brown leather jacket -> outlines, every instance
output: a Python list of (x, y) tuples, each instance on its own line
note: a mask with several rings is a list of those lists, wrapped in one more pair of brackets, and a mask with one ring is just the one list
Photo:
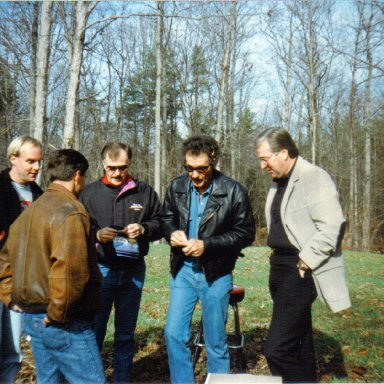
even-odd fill
[(92, 239), (90, 239), (90, 219), (84, 207), (72, 193), (62, 186), (56, 183), (51, 183), (45, 193), (20, 215), (11, 227), (8, 239), (0, 254), (0, 299), (8, 306), (15, 303), (26, 312), (33, 313), (46, 313), (51, 321), (66, 323), (74, 319), (90, 319), (98, 309), (100, 301), (101, 276), (97, 263)]

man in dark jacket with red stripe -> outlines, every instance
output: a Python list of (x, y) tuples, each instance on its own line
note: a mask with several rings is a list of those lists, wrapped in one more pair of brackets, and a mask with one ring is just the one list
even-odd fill
[(134, 335), (140, 304), (145, 275), (145, 265), (144, 256), (148, 253), (150, 241), (158, 240), (161, 236), (159, 226), (160, 203), (156, 192), (146, 183), (133, 179), (128, 172), (132, 151), (130, 147), (122, 143), (111, 142), (105, 145), (101, 153), (103, 167), (105, 172), (103, 178), (86, 186), (80, 198), (86, 207), (90, 214), (94, 231), (97, 239), (96, 245), (100, 269), (103, 275), (102, 290), (102, 309), (95, 320), (95, 331), (99, 347), (101, 350), (112, 305), (115, 307), (114, 370), (114, 382), (129, 382), (131, 378), (132, 362), (134, 351)]

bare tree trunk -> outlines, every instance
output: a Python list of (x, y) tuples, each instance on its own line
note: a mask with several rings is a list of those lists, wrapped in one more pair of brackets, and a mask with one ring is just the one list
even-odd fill
[(352, 78), (349, 102), (349, 125), (350, 129), (349, 138), (350, 162), (349, 166), (350, 170), (349, 200), (349, 223), (350, 245), (351, 248), (356, 249), (358, 244), (357, 217), (357, 175), (356, 152), (356, 109), (357, 86), (356, 83), (357, 61), (357, 56), (359, 48), (360, 29), (358, 29), (356, 33), (354, 52), (354, 57), (352, 65)]
[(283, 126), (285, 130), (289, 131), (291, 116), (291, 94), (292, 72), (292, 63), (293, 49), (292, 44), (293, 46), (293, 17), (291, 13), (289, 20), (289, 33), (288, 50), (286, 60), (286, 76), (285, 83), (286, 81), (284, 92), (284, 107)]
[(51, 17), (52, 5), (52, 1), (44, 1), (42, 5), (40, 23), (40, 29), (37, 52), (37, 64), (36, 83), (35, 116), (34, 122), (35, 120), (34, 136), (42, 142), (44, 141), (44, 130), (46, 121), (46, 104), (48, 84), (48, 69), (50, 49), (50, 40), (52, 20)]
[(312, 139), (311, 145), (312, 159), (312, 164), (317, 164), (318, 160), (317, 152), (318, 152), (319, 125), (318, 110), (318, 105), (317, 85), (315, 84), (318, 76), (314, 57), (316, 48), (316, 37), (314, 29), (313, 12), (312, 5), (312, 1), (309, 1), (308, 4), (308, 20), (309, 18), (308, 33), (309, 35), (307, 43), (308, 45), (307, 49), (308, 57), (309, 84), (308, 85), (309, 100), (310, 114), (310, 128)]
[(313, 164), (317, 164), (319, 161), (318, 156), (319, 136), (319, 124), (317, 100), (317, 93), (313, 86), (312, 80), (311, 79), (310, 92), (310, 107), (311, 111), (310, 122), (310, 128), (312, 139), (311, 145), (312, 161)]
[[(8, 144), (11, 140), (12, 134), (15, 124), (16, 94), (16, 85), (9, 72), (9, 64), (5, 54), (5, 59), (1, 58), (0, 61), (0, 132), (0, 149), (3, 154), (6, 153)], [(0, 163), (2, 169), (9, 165), (6, 156), (1, 156)]]
[[(168, 177), (167, 173), (169, 165), (168, 162), (168, 155), (167, 151), (168, 135), (167, 118), (168, 112), (167, 93), (166, 88), (167, 87), (163, 86), (162, 103), (162, 130), (161, 139), (162, 143), (161, 154), (161, 189), (160, 199), (162, 200), (165, 195), (165, 191), (168, 184)], [(162, 53), (162, 73), (163, 85), (165, 82), (166, 77), (165, 54), (165, 50), (163, 46)]]
[(224, 56), (223, 61), (221, 65), (222, 69), (222, 74), (219, 94), (217, 114), (217, 122), (216, 126), (215, 137), (216, 141), (220, 144), (223, 138), (223, 116), (225, 99), (227, 86), (228, 82), (229, 66), (231, 49), (234, 18), (235, 13), (237, 4), (237, 0), (232, 2), (231, 10), (228, 23), (228, 28), (225, 47)]
[(304, 112), (303, 112), (305, 101), (305, 93), (303, 90), (301, 93), (298, 111), (297, 114), (298, 117), (297, 120), (295, 132), (295, 140), (299, 143), (301, 142), (302, 130), (302, 128), (304, 124), (304, 115), (303, 117)]
[(366, 36), (365, 40), (366, 46), (365, 45), (366, 52), (368, 76), (365, 85), (364, 125), (364, 144), (365, 148), (364, 153), (365, 158), (364, 167), (363, 207), (362, 250), (365, 251), (369, 251), (370, 247), (371, 212), (371, 100), (372, 66), (371, 35), (373, 14), (372, 3), (370, 5), (371, 9), (371, 13), (369, 17), (369, 20), (364, 23)]
[(237, 164), (239, 164), (239, 160), (238, 158), (239, 154), (236, 150), (236, 144), (239, 140), (239, 133), (237, 129), (236, 131), (235, 124), (235, 75), (236, 71), (237, 45), (236, 20), (236, 15), (234, 15), (234, 30), (231, 69), (229, 91), (229, 101), (227, 106), (228, 112), (228, 119), (229, 128), (228, 130), (230, 134), (229, 140), (230, 152), (230, 163), (231, 165), (230, 170), (231, 177), (235, 178), (236, 176)]
[(157, 70), (156, 81), (156, 90), (155, 113), (155, 124), (156, 128), (155, 135), (155, 153), (154, 188), (160, 197), (161, 191), (161, 186), (160, 182), (161, 174), (161, 94), (163, 66), (162, 57), (162, 46), (163, 26), (164, 4), (162, 1), (158, 1), (157, 4), (158, 13), (157, 20), (156, 43), (156, 66)]
[(143, 164), (143, 168), (142, 166), (144, 176), (144, 180), (152, 184), (150, 168), (152, 168), (152, 163), (151, 159), (153, 158), (151, 155), (149, 148), (150, 144), (150, 129), (147, 121), (144, 122), (143, 135), (143, 153), (144, 157)]
[(142, 169), (144, 168), (142, 164), (142, 156), (139, 156), (138, 152), (137, 148), (138, 149), (139, 138), (138, 125), (137, 117), (135, 114), (134, 118), (133, 127), (133, 148), (136, 148), (135, 152), (134, 150), (135, 161), (134, 161), (136, 169)]
[(36, 95), (36, 88), (37, 54), (38, 35), (39, 9), (39, 3), (35, 2), (33, 4), (33, 19), (31, 35), (31, 41), (32, 45), (31, 50), (31, 74), (30, 97), (30, 135), (33, 136), (35, 135), (35, 117)]
[(68, 86), (66, 107), (63, 144), (65, 148), (74, 148), (76, 110), (78, 99), (78, 93), (80, 81), (80, 73), (83, 57), (83, 51), (86, 25), (88, 17), (98, 2), (92, 2), (88, 7), (88, 2), (80, 0), (75, 3), (76, 15), (76, 22), (75, 31), (72, 39), (73, 45), (72, 56), (72, 60), (70, 64), (69, 82)]

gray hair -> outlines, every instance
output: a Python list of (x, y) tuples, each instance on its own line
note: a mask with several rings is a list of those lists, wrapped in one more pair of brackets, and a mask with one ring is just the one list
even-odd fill
[(127, 154), (129, 160), (131, 160), (132, 156), (132, 149), (130, 146), (120, 142), (108, 142), (103, 148), (101, 152), (101, 157), (103, 162), (108, 154), (111, 159), (116, 159), (119, 155), (121, 150), (125, 151)]
[(256, 149), (260, 146), (262, 142), (267, 141), (269, 144), (272, 152), (278, 152), (283, 149), (287, 149), (290, 158), (295, 158), (299, 156), (299, 152), (298, 148), (296, 144), (287, 130), (276, 128), (268, 128), (259, 133), (256, 138)]

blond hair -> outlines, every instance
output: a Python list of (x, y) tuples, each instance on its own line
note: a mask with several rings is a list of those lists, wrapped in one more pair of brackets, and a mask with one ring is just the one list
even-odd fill
[(42, 145), (40, 141), (34, 138), (29, 136), (24, 135), (16, 138), (10, 143), (7, 149), (7, 157), (9, 160), (11, 156), (19, 156), (20, 154), (21, 147), (26, 144), (30, 144), (32, 146), (40, 147), (42, 150)]

